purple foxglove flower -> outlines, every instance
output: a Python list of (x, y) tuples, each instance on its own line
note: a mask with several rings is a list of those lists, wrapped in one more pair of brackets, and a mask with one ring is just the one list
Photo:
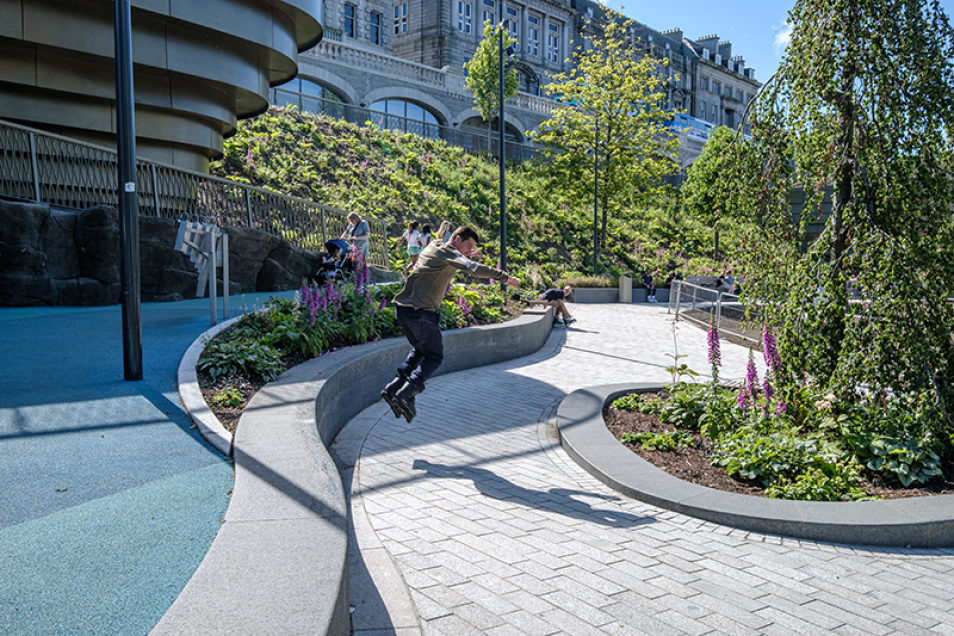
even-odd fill
[(778, 352), (776, 340), (773, 333), (768, 325), (764, 325), (762, 334), (763, 350), (763, 356), (767, 367), (774, 375), (779, 371), (781, 364), (780, 356)]

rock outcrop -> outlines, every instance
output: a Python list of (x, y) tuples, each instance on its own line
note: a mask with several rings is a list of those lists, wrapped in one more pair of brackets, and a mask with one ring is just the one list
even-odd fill
[[(45, 204), (0, 200), (0, 306), (73, 305), (107, 305), (119, 303), (121, 294), (119, 220), (115, 207), (99, 206), (80, 211), (52, 208)], [(287, 241), (261, 231), (229, 227), (230, 293), (283, 291), (296, 288), (318, 269), (318, 253), (299, 249)], [(195, 297), (198, 273), (188, 257), (174, 248), (179, 224), (174, 219), (140, 216), (139, 220), (141, 297), (144, 302), (181, 300)]]

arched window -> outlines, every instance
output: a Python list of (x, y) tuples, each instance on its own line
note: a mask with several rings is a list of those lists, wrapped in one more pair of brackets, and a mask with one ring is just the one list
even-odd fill
[(332, 117), (340, 119), (344, 117), (344, 101), (341, 96), (309, 79), (297, 77), (289, 82), (278, 87), (279, 90), (275, 91), (275, 106), (297, 106), (301, 112), (318, 113), (324, 113)]
[(378, 126), (384, 128), (401, 130), (405, 132), (411, 132), (423, 137), (439, 138), (439, 121), (433, 113), (418, 104), (400, 99), (386, 99), (377, 101), (370, 106), (370, 110), (383, 114), (374, 121)]

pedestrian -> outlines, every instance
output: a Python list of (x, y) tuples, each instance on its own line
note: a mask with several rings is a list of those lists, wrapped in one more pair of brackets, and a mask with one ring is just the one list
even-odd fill
[(647, 269), (643, 271), (642, 278), (642, 283), (647, 292), (647, 301), (653, 303), (658, 302), (655, 297), (656, 293), (656, 288), (652, 276)]
[(446, 220), (440, 224), (438, 231), (435, 235), (437, 239), (444, 241), (445, 243), (450, 241), (452, 232), (451, 223)]
[(540, 294), (539, 298), (548, 301), (548, 304), (556, 308), (556, 324), (560, 326), (567, 325), (577, 320), (570, 315), (565, 305), (565, 301), (572, 292), (571, 286), (566, 286), (561, 289), (557, 288), (548, 289)]
[(405, 282), (404, 288), (394, 299), (398, 323), (412, 347), (403, 364), (398, 367), (396, 377), (381, 391), (381, 395), (390, 406), (396, 417), (403, 417), (410, 423), (416, 415), (415, 396), (424, 390), (426, 382), (443, 362), (443, 349), (439, 310), (456, 271), (465, 271), (474, 277), (506, 281), (507, 285), (518, 287), (520, 282), (503, 271), (480, 264), (471, 259), (481, 257), (476, 247), (480, 239), (476, 231), (468, 227), (460, 227), (452, 233), (450, 242), (434, 241), (420, 255), (420, 260)]
[(433, 236), (431, 232), (431, 228), (429, 224), (424, 224), (421, 229), (421, 244), (422, 252), (433, 239)]
[(369, 249), (370, 227), (367, 221), (363, 220), (361, 216), (354, 212), (350, 212), (347, 217), (350, 224), (342, 234), (340, 238), (347, 240), (351, 243), (353, 255), (361, 254), (366, 262), (369, 255)]
[(402, 236), (398, 243), (404, 242), (407, 247), (407, 251), (409, 258), (409, 265), (402, 271), (405, 275), (414, 268), (418, 260), (419, 255), (421, 251), (421, 235), (418, 230), (419, 224), (417, 221), (410, 222), (407, 230)]

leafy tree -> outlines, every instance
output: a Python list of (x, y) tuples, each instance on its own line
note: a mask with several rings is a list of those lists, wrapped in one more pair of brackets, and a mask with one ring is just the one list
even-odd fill
[[(954, 225), (951, 208), (954, 197), (954, 178), (950, 162), (954, 129), (954, 33), (937, 0), (799, 0), (789, 15), (793, 35), (784, 62), (756, 100), (752, 115), (753, 139), (762, 161), (746, 181), (760, 228), (750, 245), (754, 258), (746, 280), (750, 299), (756, 298), (766, 320), (778, 326), (785, 361), (784, 378), (791, 387), (809, 377), (840, 395), (850, 394), (862, 383), (877, 393), (910, 397), (920, 413), (911, 423), (925, 436), (950, 435), (954, 412), (954, 341), (954, 310), (947, 298), (954, 284)], [(802, 184), (807, 198), (800, 218), (793, 221), (787, 196), (795, 183)], [(808, 241), (807, 228), (810, 222), (825, 224), (818, 240)], [(861, 302), (851, 302), (848, 283), (860, 290)]]
[(545, 90), (560, 101), (533, 137), (548, 148), (548, 154), (566, 186), (582, 197), (593, 191), (595, 162), (594, 151), (598, 150), (599, 168), (597, 198), (602, 211), (600, 244), (605, 246), (608, 214), (642, 197), (658, 194), (663, 178), (677, 169), (675, 157), (679, 144), (666, 125), (672, 114), (661, 106), (666, 100), (663, 69), (669, 61), (645, 57), (637, 61), (632, 47), (626, 37), (631, 21), (621, 22), (610, 20), (601, 35), (591, 39), (588, 47), (576, 49), (572, 70), (555, 76)]
[(752, 208), (752, 202), (744, 200), (745, 189), (724, 186), (725, 177), (730, 174), (735, 178), (753, 171), (757, 159), (751, 146), (745, 138), (724, 126), (719, 126), (712, 134), (699, 156), (688, 169), (686, 181), (681, 190), (684, 207), (689, 213), (711, 226), (714, 233), (714, 259), (720, 256), (719, 236), (722, 223), (733, 218), (738, 219), (743, 216), (743, 211)]
[[(517, 43), (506, 29), (496, 27), (488, 20), (484, 26), (484, 37), (470, 61), (464, 63), (464, 68), (467, 74), (465, 78), (465, 86), (473, 94), (476, 107), (484, 122), (488, 124), (488, 149), (491, 129), (490, 123), (500, 114), (500, 68), (499, 49), (501, 42), (505, 51)], [(511, 62), (505, 65), (504, 80), (504, 98), (509, 99), (517, 94), (519, 87), (519, 80), (515, 65)]]

